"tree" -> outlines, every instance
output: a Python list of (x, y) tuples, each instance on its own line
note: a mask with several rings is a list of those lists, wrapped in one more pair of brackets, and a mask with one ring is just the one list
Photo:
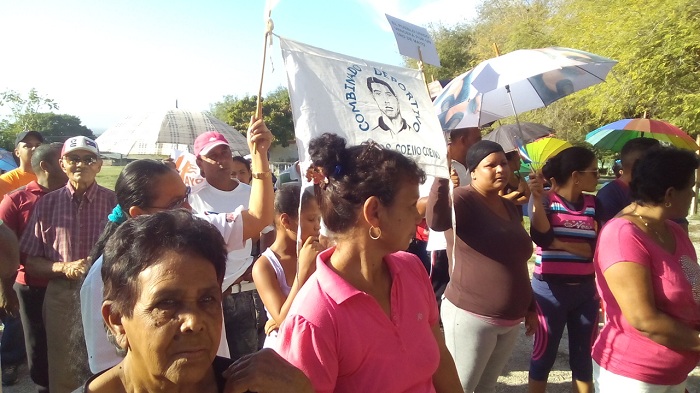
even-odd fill
[[(450, 80), (460, 74), (465, 72), (476, 64), (476, 60), (470, 50), (473, 44), (474, 38), (473, 28), (465, 23), (449, 27), (444, 25), (429, 26), (428, 30), (436, 46), (440, 58), (441, 68), (426, 64), (424, 67), (424, 72), (427, 80)], [(405, 58), (405, 65), (409, 68), (418, 68), (417, 59)]]
[[(286, 147), (294, 138), (294, 129), (293, 118), (288, 91), (285, 87), (280, 86), (275, 90), (269, 93), (263, 100), (263, 117), (268, 127), (276, 138), (272, 145), (280, 145)], [(241, 98), (229, 95), (223, 97), (223, 101), (212, 104), (210, 109), (214, 116), (232, 126), (243, 133), (247, 130), (250, 121), (250, 117), (255, 113), (257, 100), (255, 96), (247, 95)]]
[(19, 131), (26, 130), (37, 130), (37, 116), (42, 108), (46, 108), (50, 110), (58, 110), (58, 104), (52, 99), (42, 96), (33, 87), (29, 92), (26, 98), (14, 90), (8, 90), (0, 93), (0, 106), (8, 106), (12, 113), (14, 119), (13, 123), (20, 128)]
[(76, 116), (64, 114), (44, 113), (38, 113), (35, 117), (36, 125), (36, 130), (40, 131), (47, 141), (55, 141), (62, 142), (71, 137), (81, 135), (92, 139), (96, 138), (91, 129), (81, 124), (81, 120)]

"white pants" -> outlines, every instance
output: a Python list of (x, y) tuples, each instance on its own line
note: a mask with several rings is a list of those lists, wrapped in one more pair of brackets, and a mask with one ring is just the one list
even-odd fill
[(444, 297), (441, 306), (441, 316), (443, 323), (446, 346), (454, 359), (463, 391), (470, 393), (491, 393), (495, 392), (497, 380), (512, 354), (520, 328), (520, 323), (513, 326), (500, 326), (491, 324), (472, 314), (457, 307)]
[(622, 392), (631, 393), (684, 393), (687, 381), (677, 385), (659, 385), (651, 384), (615, 374), (603, 368), (593, 361), (593, 375), (595, 390), (596, 393), (618, 393)]

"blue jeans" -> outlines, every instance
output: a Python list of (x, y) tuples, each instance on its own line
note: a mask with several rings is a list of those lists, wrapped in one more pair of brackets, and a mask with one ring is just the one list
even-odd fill
[(264, 328), (267, 319), (263, 304), (257, 292), (258, 291), (252, 290), (229, 295), (223, 298), (223, 304), (225, 328), (231, 358), (234, 361), (245, 355), (256, 352), (263, 347), (265, 336)]
[(594, 279), (575, 285), (571, 285), (563, 283), (550, 283), (533, 278), (531, 282), (536, 303), (540, 325), (535, 334), (533, 352), (530, 364), (529, 378), (539, 381), (546, 381), (554, 363), (564, 328), (568, 330), (569, 348), (569, 364), (571, 368), (573, 379), (581, 381), (592, 381), (592, 367), (591, 350), (594, 339), (597, 335), (599, 308), (599, 302)]
[(12, 365), (17, 365), (23, 361), (26, 357), (25, 346), (23, 331), (21, 319), (18, 317), (5, 316), (2, 320), (4, 327), (2, 338), (0, 341), (0, 355), (1, 363), (3, 368)]

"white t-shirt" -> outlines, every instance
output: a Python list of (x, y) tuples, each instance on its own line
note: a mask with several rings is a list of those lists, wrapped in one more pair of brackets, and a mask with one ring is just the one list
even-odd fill
[[(80, 304), (82, 321), (89, 365), (91, 372), (97, 373), (112, 367), (119, 363), (122, 359), (117, 353), (114, 345), (108, 341), (101, 311), (103, 300), (104, 285), (101, 274), (103, 259), (101, 255), (92, 265), (80, 289)], [(225, 213), (214, 215), (195, 215), (206, 220), (216, 227), (222, 235), (226, 243), (227, 250), (233, 250), (243, 248), (243, 226), (240, 217), (241, 207), (232, 213)], [(225, 331), (222, 324), (222, 331), (217, 356), (230, 357)]]
[[(426, 249), (428, 251), (446, 250), (447, 244), (444, 232), (437, 232), (430, 229)], [(470, 184), (471, 178), (466, 167), (453, 159), (451, 164), (459, 176), (460, 186), (464, 186)], [(427, 197), (429, 194), (435, 178), (431, 176), (428, 176), (425, 183), (420, 187), (419, 191), (421, 197)]]
[[(189, 198), (189, 202), (195, 212), (201, 214), (208, 215), (226, 212), (233, 211), (239, 208), (248, 209), (251, 191), (251, 187), (243, 183), (239, 183), (237, 187), (231, 191), (222, 191), (210, 185), (206, 180), (193, 187), (192, 191)], [(250, 267), (253, 262), (252, 249), (252, 242), (249, 238), (245, 243), (244, 247), (229, 252), (227, 262), (226, 272), (222, 286), (222, 290), (226, 289), (234, 283)]]

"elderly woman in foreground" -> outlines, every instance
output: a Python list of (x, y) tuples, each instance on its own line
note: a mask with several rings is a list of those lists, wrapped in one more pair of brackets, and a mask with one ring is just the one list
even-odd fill
[[(104, 300), (102, 313), (111, 338), (126, 355), (119, 364), (90, 378), (80, 392), (110, 392), (133, 391), (164, 392), (243, 392), (252, 387), (259, 391), (309, 391), (308, 379), (269, 350), (257, 356), (268, 357), (269, 368), (262, 370), (252, 357), (245, 358), (228, 370), (232, 360), (216, 356), (222, 326), (221, 289), (227, 254), (224, 242), (218, 230), (204, 220), (194, 217), (187, 210), (175, 210), (137, 217), (122, 224), (105, 246), (102, 276), (104, 283)], [(272, 379), (284, 379), (277, 389), (251, 383), (255, 379), (264, 380), (262, 373), (274, 371), (276, 375), (265, 374), (268, 386)], [(258, 376), (247, 365), (252, 364)]]
[(694, 247), (684, 230), (671, 220), (686, 217), (693, 196), (694, 174), (700, 163), (694, 153), (670, 148), (660, 148), (651, 151), (635, 165), (630, 186), (634, 201), (603, 227), (594, 259), (598, 288), (606, 308), (608, 319), (593, 347), (592, 352), (596, 392), (649, 392), (684, 393), (688, 374), (700, 361), (700, 272)]

